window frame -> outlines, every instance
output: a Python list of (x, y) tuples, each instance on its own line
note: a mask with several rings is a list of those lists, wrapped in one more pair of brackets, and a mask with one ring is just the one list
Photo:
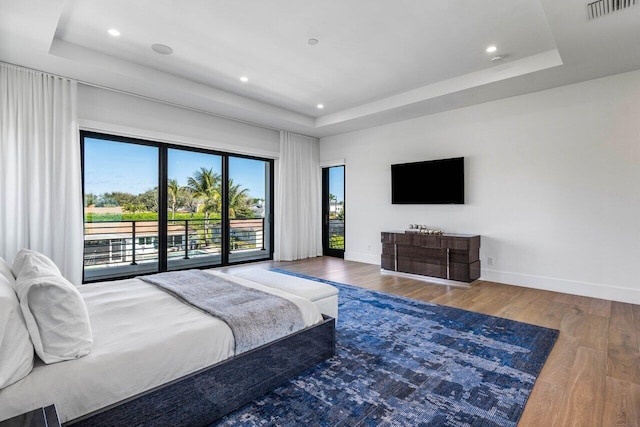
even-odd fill
[[(82, 186), (83, 228), (85, 223), (84, 209), (85, 193), (85, 138), (101, 139), (116, 142), (149, 146), (158, 148), (158, 265), (157, 272), (175, 271), (196, 268), (200, 269), (220, 267), (269, 260), (273, 260), (274, 248), (274, 170), (275, 163), (274, 159), (185, 145), (143, 139), (80, 129), (80, 143)], [(198, 266), (185, 266), (181, 268), (168, 270), (168, 237), (167, 233), (169, 221), (167, 189), (168, 177), (168, 153), (170, 149), (188, 151), (219, 156), (221, 157), (222, 179), (221, 186), (222, 196), (221, 219), (221, 230), (222, 238), (220, 263)], [(229, 157), (236, 157), (267, 162), (269, 170), (269, 181), (265, 188), (265, 198), (270, 201), (268, 208), (264, 216), (264, 223), (263, 240), (267, 227), (269, 239), (267, 256), (262, 258), (248, 260), (230, 261), (231, 237), (227, 197), (229, 180)], [(85, 264), (83, 259), (83, 284), (105, 281), (124, 279), (146, 274), (154, 274), (154, 272), (146, 273), (136, 273), (91, 279), (85, 279)]]

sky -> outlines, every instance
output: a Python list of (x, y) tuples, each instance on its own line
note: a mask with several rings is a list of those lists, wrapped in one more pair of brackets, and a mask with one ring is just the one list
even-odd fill
[(343, 165), (338, 167), (333, 167), (329, 168), (329, 193), (336, 196), (336, 201), (339, 202), (344, 201), (344, 169)]
[[(102, 194), (106, 192), (120, 191), (137, 195), (157, 186), (158, 168), (158, 147), (117, 142), (91, 138), (85, 138), (84, 154), (85, 193)], [(215, 173), (221, 174), (221, 156), (184, 150), (168, 149), (168, 174), (170, 179), (177, 179), (179, 186), (186, 186), (188, 177), (199, 171), (201, 167), (212, 168)], [(229, 157), (229, 175), (235, 184), (241, 184), (243, 188), (248, 188), (250, 197), (255, 198), (265, 198), (265, 169), (269, 164), (263, 161), (236, 157)]]

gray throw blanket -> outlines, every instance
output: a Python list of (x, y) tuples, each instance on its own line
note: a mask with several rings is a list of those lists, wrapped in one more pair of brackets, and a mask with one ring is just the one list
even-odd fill
[(220, 277), (197, 270), (170, 272), (138, 277), (144, 281), (156, 285), (182, 300), (224, 321), (232, 330), (235, 341), (235, 354), (241, 353), (277, 339), (304, 328), (304, 321), (299, 308), (293, 302), (278, 296), (243, 286)]

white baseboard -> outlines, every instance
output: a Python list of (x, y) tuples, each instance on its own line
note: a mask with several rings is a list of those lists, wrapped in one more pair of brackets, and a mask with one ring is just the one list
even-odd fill
[[(596, 298), (640, 305), (640, 289), (635, 289), (618, 287), (602, 284), (569, 280), (543, 276), (539, 276), (485, 269), (481, 270), (481, 280), (551, 291)], [(380, 255), (376, 254), (347, 251), (345, 254), (345, 260), (360, 262), (369, 264), (380, 265)]]
[(608, 285), (547, 277), (500, 271), (485, 269), (481, 269), (481, 280), (495, 282), (538, 289), (577, 295), (634, 304), (640, 304), (640, 289), (621, 288)]
[(426, 282), (433, 284), (438, 284), (448, 286), (452, 286), (466, 288), (470, 288), (472, 285), (472, 283), (453, 280), (440, 278), (409, 273), (400, 272), (389, 270), (381, 269), (380, 271), (382, 275), (390, 275), (409, 278), (414, 280), (418, 280)]
[(344, 259), (350, 261), (362, 262), (362, 263), (378, 265), (379, 266), (381, 262), (381, 257), (379, 253), (366, 253), (349, 251), (345, 251), (345, 255)]

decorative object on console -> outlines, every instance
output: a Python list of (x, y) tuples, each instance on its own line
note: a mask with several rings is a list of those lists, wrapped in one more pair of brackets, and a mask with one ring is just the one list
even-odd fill
[(425, 225), (415, 224), (411, 224), (410, 223), (408, 232), (414, 232), (426, 234), (436, 234), (440, 235), (443, 234), (443, 231), (439, 229), (434, 229), (429, 227)]
[(479, 257), (480, 235), (453, 234), (449, 233), (437, 234), (427, 234), (408, 231), (409, 232), (382, 232), (381, 236), (382, 244), (381, 267), (386, 270), (429, 276), (438, 278), (464, 282), (472, 282), (480, 277), (480, 262)]

